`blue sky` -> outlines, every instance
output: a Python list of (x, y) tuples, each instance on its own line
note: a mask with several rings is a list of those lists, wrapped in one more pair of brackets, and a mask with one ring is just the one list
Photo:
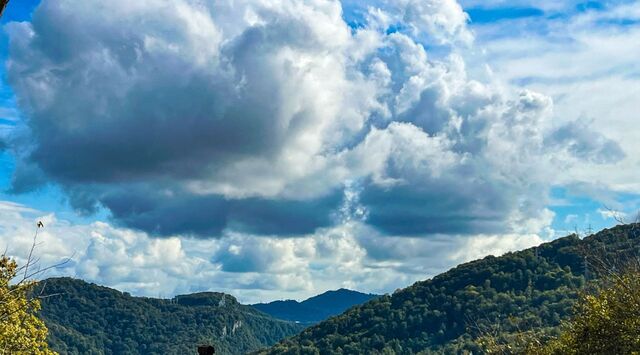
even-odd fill
[(248, 301), (288, 297), (301, 298), (329, 289), (347, 287), (382, 293), (430, 276), (469, 259), (526, 247), (579, 230), (597, 230), (615, 225), (614, 215), (630, 221), (639, 207), (640, 186), (635, 179), (640, 148), (634, 139), (640, 67), (634, 59), (639, 54), (640, 6), (630, 1), (584, 2), (409, 0), (394, 2), (327, 1), (324, 5), (293, 1), (266, 6), (267, 0), (233, 5), (198, 4), (184, 0), (165, 8), (151, 2), (137, 6), (45, 0), (32, 20), (38, 1), (11, 2), (2, 20), (0, 86), (0, 138), (7, 148), (0, 156), (0, 238), (19, 259), (27, 242), (32, 221), (43, 217), (48, 225), (41, 253), (50, 264), (73, 254), (73, 263), (56, 272), (155, 297), (206, 289), (224, 290)]

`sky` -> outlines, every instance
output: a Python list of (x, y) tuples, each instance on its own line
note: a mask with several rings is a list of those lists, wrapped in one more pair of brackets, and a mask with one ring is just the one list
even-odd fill
[(319, 0), (161, 1), (25, 0), (11, 2), (0, 23), (0, 208), (0, 246), (21, 262), (27, 256), (38, 219), (43, 221), (36, 250), (41, 267), (66, 262), (45, 276), (72, 276), (139, 295), (158, 297), (207, 290), (228, 292), (246, 303), (292, 298), (300, 299), (341, 287), (383, 294), (435, 275), (462, 262), (532, 246), (578, 231), (582, 234), (615, 225), (618, 220), (632, 221), (640, 206), (640, 183), (635, 179), (640, 163), (636, 116), (640, 108), (640, 3), (635, 1)]

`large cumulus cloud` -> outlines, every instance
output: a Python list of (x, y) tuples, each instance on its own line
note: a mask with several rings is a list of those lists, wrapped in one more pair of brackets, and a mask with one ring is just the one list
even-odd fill
[[(222, 2), (145, 0), (133, 3), (126, 1), (43, 0), (30, 23), (10, 24), (9, 77), (26, 118), (25, 127), (8, 140), (19, 161), (13, 187), (23, 191), (46, 179), (62, 185), (75, 208), (89, 212), (103, 205), (118, 223), (159, 235), (187, 234), (218, 237), (226, 231), (276, 235), (306, 234), (336, 224), (349, 192), (355, 185), (365, 223), (387, 235), (421, 235), (513, 232), (531, 220), (547, 220), (546, 197), (554, 166), (595, 154), (594, 162), (607, 163), (624, 156), (616, 144), (600, 136), (587, 144), (588, 126), (554, 129), (552, 100), (534, 92), (505, 93), (499, 86), (471, 78), (456, 47), (472, 45), (472, 35), (466, 26), (467, 16), (454, 0), (372, 2), (370, 6), (334, 1), (242, 1)], [(357, 21), (345, 18), (357, 13)]]

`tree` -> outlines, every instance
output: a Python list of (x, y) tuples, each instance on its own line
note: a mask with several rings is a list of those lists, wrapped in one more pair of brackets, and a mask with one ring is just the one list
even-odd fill
[[(487, 332), (480, 340), (485, 352), (489, 354), (517, 354), (540, 355), (591, 354), (595, 355), (618, 354), (640, 354), (640, 257), (625, 259), (620, 256), (622, 266), (616, 267), (616, 263), (608, 261), (601, 256), (591, 255), (595, 272), (600, 277), (583, 290), (578, 302), (574, 306), (573, 315), (561, 326), (559, 335), (552, 337), (538, 329), (520, 332), (507, 338), (500, 332)], [(633, 232), (637, 231), (634, 226)]]
[(36, 316), (40, 306), (39, 299), (30, 294), (35, 282), (22, 277), (18, 282), (14, 282), (23, 269), (19, 267), (16, 262), (5, 255), (0, 255), (0, 353), (5, 354), (53, 354), (46, 343), (47, 329), (43, 321)]
[(610, 276), (593, 294), (585, 294), (577, 305), (573, 319), (566, 324), (564, 332), (556, 339), (550, 342), (535, 353), (551, 354), (640, 354), (640, 272), (636, 270)]

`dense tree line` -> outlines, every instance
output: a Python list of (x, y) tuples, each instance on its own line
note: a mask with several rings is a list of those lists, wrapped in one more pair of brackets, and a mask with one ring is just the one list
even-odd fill
[(533, 332), (538, 339), (552, 339), (561, 334), (561, 323), (571, 317), (576, 301), (586, 285), (597, 279), (602, 269), (615, 269), (615, 264), (638, 255), (640, 229), (637, 224), (616, 227), (582, 239), (573, 235), (530, 249), (497, 257), (491, 256), (459, 266), (430, 280), (419, 282), (407, 288), (371, 301), (305, 330), (300, 334), (261, 352), (265, 354), (410, 354), (439, 353), (443, 354), (480, 353), (486, 351), (482, 341), (488, 334), (499, 343), (510, 344), (524, 332)]
[(636, 268), (611, 275), (598, 285), (595, 292), (587, 292), (581, 296), (580, 300), (576, 306), (574, 316), (563, 325), (561, 335), (546, 342), (530, 342), (534, 345), (528, 353), (533, 354), (556, 355), (589, 354), (595, 355), (624, 354), (638, 354), (640, 350), (640, 269)]
[(203, 293), (180, 296), (170, 300), (136, 297), (111, 289), (68, 278), (47, 279), (38, 286), (45, 291), (38, 291), (52, 296), (43, 300), (41, 315), (49, 329), (48, 341), (52, 349), (65, 354), (194, 354), (198, 344), (214, 344), (217, 354), (240, 354), (273, 344), (281, 339), (299, 332), (303, 327), (294, 323), (276, 319), (249, 306), (241, 305), (231, 296), (218, 293)]

